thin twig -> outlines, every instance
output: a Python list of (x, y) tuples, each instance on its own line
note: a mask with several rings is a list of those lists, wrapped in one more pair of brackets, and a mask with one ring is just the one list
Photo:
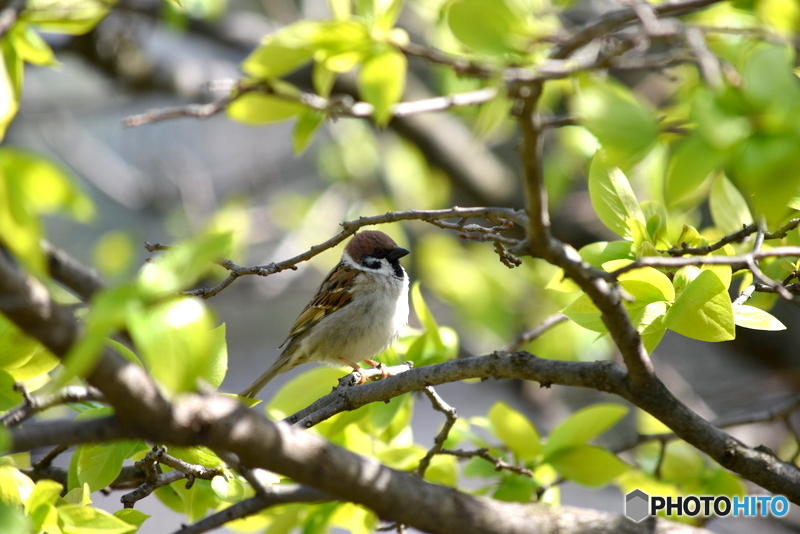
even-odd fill
[(104, 397), (99, 390), (91, 386), (70, 385), (50, 394), (38, 396), (30, 396), (23, 388), (19, 387), (24, 398), (23, 404), (7, 412), (0, 417), (0, 424), (7, 427), (15, 426), (32, 416), (53, 407), (70, 403), (102, 401)]
[(486, 447), (480, 449), (467, 451), (461, 450), (442, 449), (439, 454), (445, 454), (467, 459), (478, 457), (483, 459), (493, 464), (496, 471), (506, 470), (517, 474), (533, 478), (534, 474), (532, 470), (519, 466), (513, 465), (491, 455)]
[[(469, 208), (456, 207), (442, 210), (409, 210), (385, 213), (380, 215), (365, 217), (341, 223), (343, 230), (323, 243), (313, 246), (305, 252), (283, 261), (249, 267), (240, 266), (229, 260), (222, 259), (215, 262), (229, 270), (229, 275), (213, 288), (199, 288), (183, 292), (187, 295), (198, 296), (207, 299), (216, 295), (242, 276), (250, 275), (269, 276), (288, 269), (296, 269), (297, 264), (308, 260), (324, 251), (334, 247), (355, 233), (359, 229), (366, 226), (409, 220), (420, 220), (444, 228), (461, 231), (487, 233), (492, 233), (491, 239), (513, 246), (518, 246), (520, 241), (499, 235), (499, 232), (512, 228), (515, 224), (525, 226), (527, 218), (524, 213), (510, 208), (477, 207)], [(482, 219), (499, 224), (492, 227), (485, 227), (474, 224), (467, 224), (468, 219)], [(149, 251), (169, 249), (169, 245), (146, 243)], [(450, 223), (441, 219), (459, 218), (459, 223)]]
[(444, 414), (446, 418), (445, 422), (434, 440), (434, 444), (420, 461), (416, 473), (419, 477), (424, 478), (425, 473), (429, 466), (431, 461), (436, 454), (440, 454), (452, 428), (456, 422), (458, 418), (455, 408), (446, 403), (435, 391), (432, 386), (426, 386), (423, 391), (429, 399), (434, 409)]
[(525, 345), (533, 341), (555, 326), (568, 320), (567, 316), (561, 313), (558, 313), (545, 318), (540, 325), (530, 330), (521, 333), (504, 349), (508, 352), (514, 352), (520, 349)]

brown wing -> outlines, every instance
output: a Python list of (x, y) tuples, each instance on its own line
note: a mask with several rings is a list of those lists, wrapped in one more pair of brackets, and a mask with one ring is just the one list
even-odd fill
[(356, 270), (340, 264), (330, 272), (322, 283), (315, 296), (303, 310), (295, 322), (286, 340), (281, 344), (279, 348), (301, 335), (329, 314), (345, 306), (351, 301), (352, 295), (353, 280), (360, 272)]

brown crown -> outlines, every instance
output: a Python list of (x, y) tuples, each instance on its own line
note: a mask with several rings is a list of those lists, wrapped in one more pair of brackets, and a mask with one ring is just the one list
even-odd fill
[(398, 246), (389, 236), (382, 232), (370, 230), (360, 232), (351, 239), (345, 248), (345, 252), (355, 261), (359, 261), (364, 255), (372, 253), (376, 250), (393, 250)]

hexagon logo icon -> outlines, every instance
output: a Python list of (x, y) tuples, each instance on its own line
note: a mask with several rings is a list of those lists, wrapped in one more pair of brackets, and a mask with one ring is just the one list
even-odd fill
[(634, 522), (640, 522), (649, 516), (649, 495), (638, 489), (632, 491), (625, 496), (625, 515)]

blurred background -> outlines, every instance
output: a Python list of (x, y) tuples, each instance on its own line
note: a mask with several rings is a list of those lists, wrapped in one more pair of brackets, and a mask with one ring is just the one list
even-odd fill
[[(287, 259), (336, 234), (340, 221), (396, 210), (488, 205), (523, 207), (519, 178), (515, 132), (505, 109), (457, 111), (396, 119), (382, 132), (363, 121), (343, 118), (327, 124), (303, 155), (293, 154), (290, 122), (255, 128), (232, 122), (222, 114), (203, 120), (184, 118), (124, 129), (122, 119), (152, 109), (209, 101), (223, 95), (215, 89), (238, 77), (238, 65), (265, 35), (294, 20), (328, 16), (325, 0), (182, 0), (183, 10), (165, 1), (123, 0), (97, 28), (84, 36), (45, 35), (57, 52), (58, 68), (27, 67), (22, 106), (4, 142), (48, 155), (71, 172), (96, 203), (97, 215), (88, 225), (52, 218), (46, 233), (51, 241), (113, 281), (131, 276), (146, 260), (145, 241), (167, 244), (209, 228), (234, 232), (240, 266)], [(438, 322), (458, 332), (461, 358), (501, 349), (573, 300), (575, 296), (543, 289), (556, 271), (542, 262), (526, 259), (522, 266), (510, 272), (487, 244), (465, 243), (452, 233), (416, 221), (380, 227), (413, 253), (402, 261), (413, 279), (417, 280)], [(790, 329), (782, 332), (738, 331), (736, 341), (720, 344), (700, 343), (669, 332), (653, 357), (659, 374), (677, 396), (708, 419), (761, 412), (784, 403), (798, 391), (798, 311), (780, 303), (774, 312)], [(227, 326), (230, 369), (222, 390), (238, 392), (271, 363), (294, 320), (342, 251), (339, 247), (278, 276), (242, 278), (208, 302)], [(593, 213), (586, 190), (584, 170), (597, 144), (583, 129), (569, 126), (549, 134), (546, 167), (556, 236), (578, 247), (601, 238), (613, 239)], [(605, 394), (562, 387), (545, 388), (519, 381), (488, 381), (471, 385), (453, 384), (436, 388), (462, 417), (482, 415), (498, 399), (530, 416), (544, 435), (577, 408), (596, 402), (621, 402)], [(606, 339), (565, 322), (527, 349), (542, 357), (591, 361), (616, 357)], [(472, 88), (469, 82), (411, 61), (406, 100)], [(618, 489), (594, 491), (567, 482), (562, 489), (562, 503), (621, 513), (623, 501)], [(718, 533), (800, 531), (797, 513), (778, 520), (714, 519), (706, 526)], [(783, 422), (734, 429), (736, 437), (780, 451), (797, 446)], [(409, 2), (399, 21), (415, 42), (426, 42), (423, 27), (435, 20), (440, 2)], [(443, 419), (420, 398), (412, 421), (417, 443), (429, 446)], [(166, 532), (179, 528), (181, 519), (152, 498), (136, 505), (160, 520), (146, 522), (141, 532)], [(668, 77), (654, 74), (626, 81), (653, 96), (674, 90)], [(610, 1), (583, 1), (575, 12), (576, 24), (609, 7)], [(306, 368), (279, 377), (260, 396), (268, 399), (286, 382)], [(607, 437), (605, 445), (620, 443), (635, 430), (632, 416), (621, 433)], [(310, 88), (309, 71), (292, 74), (293, 82)], [(352, 92), (352, 81), (344, 79), (333, 93)], [(119, 510), (118, 495), (110, 495), (105, 506)], [(798, 421), (785, 421), (792, 433)]]

